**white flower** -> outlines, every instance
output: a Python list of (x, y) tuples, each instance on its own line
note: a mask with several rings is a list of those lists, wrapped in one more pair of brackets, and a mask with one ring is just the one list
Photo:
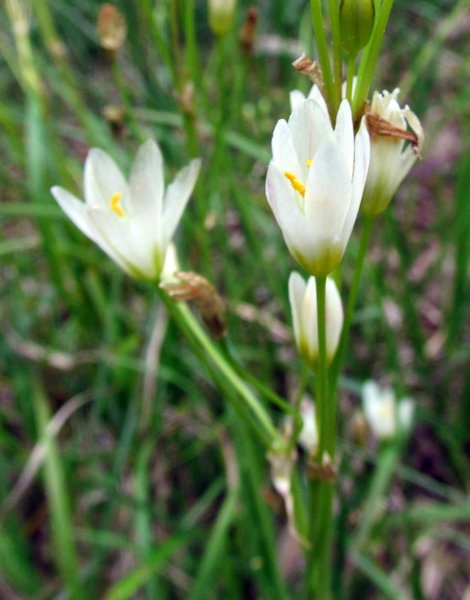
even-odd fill
[[(374, 93), (367, 119), (371, 136), (371, 158), (361, 208), (364, 214), (372, 216), (379, 214), (385, 210), (396, 190), (413, 165), (422, 147), (424, 139), (423, 130), (419, 120), (407, 105), (402, 110), (397, 101), (399, 91), (398, 87), (391, 93), (386, 91)], [(399, 130), (410, 133), (410, 128), (414, 139), (414, 143), (398, 135), (395, 129), (395, 135), (385, 135), (386, 130), (382, 126), (388, 124)]]
[(354, 138), (351, 110), (347, 100), (343, 101), (338, 112), (335, 129), (333, 129), (328, 116), (315, 100), (305, 100), (294, 107), (288, 122), (280, 119), (275, 128), (272, 141), (273, 158), (268, 169), (266, 188), (267, 197), (290, 252), (296, 261), (313, 276), (326, 275), (338, 265), (343, 255), (358, 213), (369, 162), (369, 138), (365, 125)]
[[(294, 335), (299, 354), (312, 368), (316, 367), (318, 356), (318, 334), (316, 282), (314, 277), (309, 277), (307, 284), (297, 272), (292, 272), (289, 278), (289, 298), (292, 312)], [(336, 352), (343, 323), (343, 309), (338, 290), (335, 283), (331, 278), (327, 278), (325, 294), (326, 306), (326, 335), (327, 357), (330, 361)]]
[(410, 429), (412, 422), (414, 411), (414, 402), (409, 398), (403, 398), (398, 403), (393, 392), (390, 388), (380, 388), (375, 381), (368, 381), (364, 383), (362, 390), (362, 396), (364, 415), (371, 429), (377, 437), (382, 440), (391, 438), (399, 433)]
[(166, 251), (192, 191), (200, 168), (200, 159), (194, 160), (179, 172), (165, 193), (162, 156), (158, 145), (150, 139), (139, 148), (131, 170), (129, 184), (111, 157), (101, 149), (91, 149), (85, 162), (84, 181), (84, 203), (64, 189), (56, 186), (50, 190), (63, 210), (79, 229), (93, 241), (129, 274), (137, 278), (157, 280), (163, 267)]

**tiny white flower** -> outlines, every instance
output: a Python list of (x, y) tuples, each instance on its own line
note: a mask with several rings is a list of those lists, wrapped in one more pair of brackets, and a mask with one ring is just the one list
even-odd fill
[(313, 100), (305, 100), (294, 107), (288, 122), (280, 119), (275, 128), (272, 141), (273, 157), (268, 169), (266, 188), (267, 197), (290, 252), (296, 261), (312, 275), (323, 276), (332, 271), (341, 261), (358, 212), (369, 164), (369, 136), (363, 124), (355, 137), (350, 106), (346, 99), (341, 103), (334, 130), (322, 106)]
[(381, 389), (375, 381), (366, 381), (362, 388), (362, 398), (364, 414), (367, 422), (378, 439), (383, 440), (392, 438), (400, 432), (409, 430), (412, 423), (414, 411), (414, 402), (409, 398), (404, 398), (397, 402), (393, 391), (387, 387)]
[[(317, 295), (315, 277), (309, 277), (307, 284), (297, 272), (292, 272), (289, 278), (289, 297), (293, 320), (294, 335), (299, 354), (312, 368), (316, 368), (318, 357), (318, 332), (317, 309)], [(330, 362), (336, 352), (343, 323), (343, 309), (340, 296), (334, 280), (327, 278), (325, 294), (326, 306), (326, 342), (327, 357)]]
[[(423, 130), (419, 120), (409, 107), (400, 108), (397, 99), (399, 92), (398, 88), (391, 93), (387, 91), (375, 92), (368, 114), (368, 122), (371, 135), (371, 158), (361, 208), (364, 214), (372, 216), (378, 215), (386, 209), (398, 187), (413, 165), (422, 148), (424, 137)], [(380, 122), (374, 127), (373, 119), (377, 117), (393, 127), (406, 133), (411, 131), (415, 138), (414, 143), (398, 135), (381, 135), (386, 131), (380, 131)]]
[(193, 160), (177, 174), (173, 182), (164, 191), (163, 159), (159, 148), (154, 141), (148, 140), (139, 149), (131, 169), (129, 184), (112, 158), (101, 149), (91, 149), (85, 162), (84, 181), (84, 203), (63, 188), (55, 186), (50, 190), (60, 206), (77, 227), (103, 250), (127, 273), (137, 278), (152, 280), (158, 279), (164, 263), (166, 251), (195, 184), (200, 166), (200, 159)]

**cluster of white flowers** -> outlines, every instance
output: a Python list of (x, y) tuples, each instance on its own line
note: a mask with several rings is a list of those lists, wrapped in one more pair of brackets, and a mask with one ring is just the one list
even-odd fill
[[(267, 198), (292, 256), (312, 277), (327, 275), (341, 262), (360, 208), (366, 216), (375, 216), (385, 210), (397, 188), (414, 163), (422, 147), (424, 135), (419, 120), (409, 107), (401, 108), (397, 101), (399, 91), (375, 93), (355, 136), (353, 118), (348, 100), (343, 99), (336, 117), (336, 126), (332, 126), (326, 102), (318, 86), (314, 84), (307, 97), (298, 90), (290, 92), (291, 114), (287, 122), (281, 118), (275, 127), (272, 140), (273, 157), (268, 169), (266, 188)], [(289, 295), (293, 317), (294, 333), (299, 353), (312, 367), (318, 356), (315, 279), (311, 279), (307, 286), (300, 284), (301, 277), (294, 273), (289, 280)], [(327, 354), (330, 361), (336, 350), (343, 321), (343, 312), (339, 293), (331, 280), (327, 281)], [(347, 92), (344, 84), (343, 95)]]

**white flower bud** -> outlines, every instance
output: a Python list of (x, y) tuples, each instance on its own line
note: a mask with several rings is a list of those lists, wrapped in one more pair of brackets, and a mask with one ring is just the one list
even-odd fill
[[(289, 279), (289, 297), (293, 318), (294, 335), (299, 354), (308, 363), (311, 368), (316, 369), (318, 356), (318, 334), (316, 282), (314, 277), (310, 277), (307, 284), (297, 272), (292, 272)], [(331, 361), (337, 349), (343, 323), (343, 310), (340, 296), (335, 283), (331, 278), (326, 279), (326, 345), (327, 359)]]
[(391, 93), (384, 90), (381, 94), (375, 91), (371, 105), (366, 115), (367, 124), (371, 139), (371, 148), (370, 163), (361, 206), (362, 212), (369, 216), (378, 215), (386, 209), (398, 187), (413, 165), (416, 159), (420, 154), (424, 139), (423, 129), (418, 118), (408, 107), (400, 108), (397, 99), (399, 92), (398, 88)]

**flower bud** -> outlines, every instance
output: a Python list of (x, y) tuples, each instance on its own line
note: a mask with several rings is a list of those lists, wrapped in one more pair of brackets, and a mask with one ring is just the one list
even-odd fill
[(219, 36), (223, 36), (231, 29), (234, 19), (236, 0), (208, 0), (209, 20), (209, 25), (215, 35)]
[[(298, 273), (292, 272), (289, 279), (289, 297), (293, 318), (294, 336), (299, 353), (311, 368), (316, 369), (319, 351), (318, 342), (317, 299), (315, 277), (310, 277), (307, 284)], [(326, 345), (327, 357), (330, 362), (336, 352), (343, 323), (343, 310), (341, 300), (335, 283), (331, 278), (327, 278), (326, 285)]]
[(361, 207), (362, 212), (368, 216), (376, 216), (386, 209), (401, 182), (407, 174), (420, 154), (423, 145), (424, 137), (423, 129), (417, 116), (412, 112), (408, 106), (401, 108), (397, 100), (400, 90), (396, 88), (392, 93), (385, 91), (381, 93), (375, 92), (370, 106), (366, 110), (366, 120), (371, 142), (371, 157)]
[(341, 42), (344, 49), (350, 55), (355, 56), (361, 49), (365, 47), (369, 40), (373, 29), (375, 15), (374, 0), (341, 0), (339, 15), (339, 19), (341, 36)]

